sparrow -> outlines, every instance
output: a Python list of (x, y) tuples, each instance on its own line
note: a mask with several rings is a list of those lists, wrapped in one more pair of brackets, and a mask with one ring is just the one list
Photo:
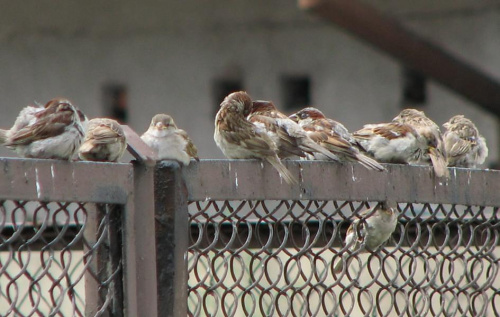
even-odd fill
[(172, 117), (167, 114), (156, 114), (152, 119), (149, 128), (140, 138), (157, 153), (158, 160), (175, 160), (181, 163), (185, 166), (189, 165), (192, 158), (199, 162), (198, 152), (196, 147), (185, 131), (177, 127)]
[(267, 133), (246, 119), (250, 113), (252, 106), (252, 99), (245, 91), (238, 91), (230, 94), (223, 100), (217, 113), (215, 121), (214, 141), (228, 159), (257, 159), (266, 160), (275, 168), (288, 184), (297, 184), (297, 180), (283, 164), (278, 156), (278, 146)]
[[(380, 171), (385, 171), (385, 168), (375, 160), (361, 153), (357, 146), (356, 141), (342, 124), (334, 120), (326, 118), (321, 111), (313, 107), (307, 107), (289, 117), (296, 122), (307, 132), (309, 137), (317, 143), (337, 156), (338, 160), (341, 162), (349, 161), (358, 162), (368, 169)], [(322, 159), (315, 154), (314, 159)]]
[(352, 134), (360, 147), (369, 155), (379, 162), (407, 164), (414, 161), (418, 158), (420, 152), (425, 149), (426, 143), (412, 126), (403, 123), (389, 122), (390, 123), (370, 124), (364, 125), (364, 127)]
[(355, 219), (348, 228), (345, 239), (345, 244), (350, 252), (340, 253), (342, 257), (334, 267), (333, 271), (336, 273), (342, 272), (344, 265), (344, 261), (348, 267), (351, 260), (349, 257), (354, 253), (369, 251), (376, 251), (383, 243), (389, 239), (396, 228), (398, 220), (398, 213), (395, 208), (390, 207), (383, 203), (365, 210), (359, 213), (360, 218)]
[(13, 127), (5, 133), (5, 140), (4, 145), (14, 150), (22, 157), (33, 158), (56, 159), (70, 160), (78, 150), (84, 136), (84, 129), (77, 111), (70, 101), (60, 98), (51, 99), (42, 109), (38, 109), (24, 108)]
[(470, 168), (474, 168), (478, 165), (483, 164), (488, 154), (488, 149), (484, 137), (480, 135), (478, 130), (472, 121), (466, 118), (462, 115), (456, 115), (443, 125), (446, 130), (443, 136), (449, 166)]
[[(36, 102), (35, 101), (34, 105), (29, 105), (23, 108), (18, 115), (12, 127), (8, 130), (0, 129), (0, 144), (4, 144), (9, 136), (15, 133), (21, 129), (29, 125), (33, 124), (36, 120), (35, 114), (45, 109), (44, 105)], [(88, 120), (87, 116), (76, 106), (74, 105), (80, 119), (84, 131), (86, 131)]]
[(413, 127), (422, 138), (426, 145), (423, 150), (418, 156), (413, 163), (422, 164), (420, 163), (428, 164), (432, 164), (435, 173), (437, 177), (449, 177), (449, 172), (447, 168), (447, 159), (442, 135), (438, 125), (426, 116), (424, 112), (413, 109), (403, 109), (393, 120), (393, 122), (407, 124)]
[(281, 158), (287, 158), (293, 156), (297, 156), (304, 157), (306, 152), (307, 154), (320, 153), (332, 160), (337, 160), (336, 156), (324, 148), (314, 142), (302, 128), (302, 127), (283, 113), (281, 113), (271, 101), (253, 101), (251, 111), (247, 118), (252, 123), (262, 132), (267, 134), (278, 146), (278, 156)]
[(123, 129), (117, 121), (106, 118), (96, 118), (88, 121), (88, 126), (83, 143), (79, 149), (79, 157), (81, 160), (96, 161), (103, 161), (116, 162), (121, 159), (127, 146), (126, 138)]

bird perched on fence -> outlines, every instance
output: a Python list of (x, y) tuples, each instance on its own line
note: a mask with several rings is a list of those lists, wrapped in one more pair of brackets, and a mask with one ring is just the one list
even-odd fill
[(425, 141), (411, 125), (395, 122), (390, 123), (368, 124), (361, 129), (352, 134), (360, 146), (368, 154), (379, 162), (390, 163), (398, 163), (407, 164), (418, 159), (419, 153), (425, 149), (427, 145)]
[[(342, 124), (334, 120), (326, 118), (321, 111), (313, 107), (309, 107), (303, 109), (289, 117), (296, 122), (307, 132), (309, 137), (324, 148), (336, 155), (339, 161), (343, 162), (347, 161), (358, 162), (368, 169), (380, 171), (385, 171), (384, 167), (376, 161), (360, 152), (354, 139)], [(315, 155), (315, 159), (323, 159)]]
[(259, 159), (268, 161), (280, 174), (288, 184), (296, 184), (297, 180), (283, 164), (278, 156), (278, 147), (268, 134), (247, 120), (247, 116), (250, 114), (252, 106), (252, 99), (246, 92), (241, 91), (232, 93), (225, 97), (221, 104), (215, 119), (215, 126), (214, 139), (217, 145), (226, 157), (232, 159)]
[(191, 158), (199, 161), (197, 149), (185, 131), (177, 127), (172, 117), (167, 114), (156, 114), (152, 119), (149, 128), (140, 138), (157, 153), (157, 158), (160, 160), (175, 160), (181, 163), (185, 166), (189, 165)]
[[(21, 129), (29, 125), (31, 125), (37, 120), (36, 113), (37, 113), (45, 109), (45, 106), (36, 102), (32, 105), (29, 105), (23, 108), (19, 113), (12, 127), (8, 130), (0, 129), (0, 144), (4, 144), (9, 137), (14, 134)], [(85, 131), (86, 131), (88, 120), (87, 116), (80, 110), (77, 106), (73, 105), (77, 112), (81, 122), (81, 124)]]
[(81, 160), (96, 161), (103, 161), (116, 162), (121, 159), (127, 146), (125, 134), (122, 128), (118, 122), (114, 120), (106, 118), (96, 118), (88, 121), (88, 128), (83, 143), (79, 149), (79, 156)]
[(345, 261), (347, 267), (351, 260), (349, 257), (354, 252), (376, 251), (383, 243), (389, 239), (396, 228), (398, 220), (398, 213), (395, 208), (388, 206), (385, 202), (372, 208), (360, 212), (360, 217), (352, 222), (347, 231), (345, 239), (345, 243), (348, 248), (350, 255), (346, 252), (340, 253), (341, 257), (334, 267), (334, 273), (340, 273), (343, 269)]
[(303, 129), (300, 125), (278, 110), (274, 104), (270, 101), (253, 101), (251, 111), (247, 119), (257, 127), (259, 131), (265, 133), (277, 144), (278, 150), (278, 155), (281, 159), (293, 156), (305, 157), (305, 153), (311, 154), (316, 153), (321, 154), (330, 159), (337, 160), (336, 156), (324, 148), (314, 142)]
[(427, 117), (424, 112), (413, 109), (404, 109), (392, 120), (395, 122), (411, 125), (425, 141), (426, 145), (424, 149), (417, 159), (416, 163), (432, 164), (434, 170), (437, 177), (449, 177), (449, 172), (447, 168), (447, 159), (441, 132), (437, 124)]
[(75, 107), (68, 100), (60, 98), (56, 98), (51, 100), (42, 108), (31, 106), (24, 108), (19, 115), (11, 129), (1, 133), (4, 145), (14, 150), (22, 157), (32, 158), (59, 159), (70, 160), (78, 150), (85, 133), (79, 114)]
[(478, 130), (472, 121), (466, 118), (462, 115), (456, 115), (443, 125), (446, 130), (443, 136), (449, 166), (472, 168), (474, 168), (479, 165), (483, 164), (488, 155), (488, 149), (484, 137), (480, 135)]

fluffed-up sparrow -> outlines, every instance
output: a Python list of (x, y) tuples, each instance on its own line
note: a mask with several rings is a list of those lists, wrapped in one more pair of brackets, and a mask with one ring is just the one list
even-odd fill
[(345, 247), (348, 247), (349, 252), (340, 253), (341, 257), (332, 270), (336, 273), (342, 272), (344, 265), (344, 261), (347, 267), (352, 260), (351, 256), (362, 252), (371, 251), (376, 251), (383, 243), (389, 239), (396, 228), (399, 214), (395, 208), (388, 206), (384, 202), (374, 207), (360, 212), (360, 218), (355, 219), (348, 228), (345, 239)]
[(252, 99), (246, 92), (241, 91), (232, 93), (225, 97), (221, 104), (215, 119), (215, 126), (214, 139), (217, 145), (226, 157), (232, 159), (259, 159), (268, 161), (280, 174), (288, 184), (297, 184), (297, 180), (283, 164), (278, 156), (278, 148), (275, 142), (263, 131), (247, 120), (247, 116), (250, 114), (252, 106)]
[(358, 143), (363, 149), (368, 154), (379, 162), (407, 164), (417, 160), (422, 150), (426, 148), (426, 144), (414, 128), (407, 124), (395, 122), (390, 123), (368, 124), (361, 129), (352, 134)]
[(13, 128), (7, 133), (4, 145), (16, 151), (22, 157), (32, 158), (59, 159), (70, 160), (78, 150), (84, 136), (84, 129), (77, 111), (69, 100), (58, 98), (49, 101), (41, 110), (35, 109), (25, 109), (25, 117), (20, 115), (16, 121), (18, 125), (14, 124)]
[(443, 125), (446, 130), (443, 136), (449, 166), (457, 167), (474, 168), (484, 163), (488, 155), (488, 149), (484, 137), (480, 135), (478, 130), (472, 121), (466, 118), (462, 115), (456, 115)]
[(407, 124), (413, 127), (424, 140), (426, 146), (424, 150), (414, 163), (419, 164), (432, 164), (436, 177), (449, 177), (449, 172), (447, 168), (447, 159), (444, 144), (439, 126), (426, 116), (424, 112), (414, 109), (409, 108), (401, 111), (392, 121), (395, 122)]
[(329, 159), (333, 160), (337, 160), (336, 156), (321, 146), (315, 143), (308, 135), (299, 124), (292, 120), (287, 116), (279, 111), (271, 101), (263, 101), (259, 100), (252, 103), (252, 109), (247, 119), (255, 125), (259, 130), (267, 134), (278, 146), (278, 154), (280, 158), (285, 158), (296, 155), (302, 157), (307, 153), (312, 155), (314, 153), (322, 154)]
[[(291, 119), (297, 122), (308, 134), (310, 138), (323, 147), (336, 155), (339, 161), (344, 162), (349, 161), (354, 162), (358, 162), (366, 168), (379, 171), (385, 171), (385, 168), (379, 163), (373, 159), (361, 153), (357, 146), (356, 141), (342, 124), (334, 120), (328, 118), (319, 110), (313, 107), (307, 107), (290, 116)], [(315, 155), (315, 159), (322, 159)]]
[(185, 131), (177, 127), (172, 117), (167, 114), (156, 114), (152, 119), (149, 128), (140, 138), (157, 153), (157, 158), (160, 160), (175, 160), (181, 163), (185, 166), (189, 165), (192, 158), (199, 161), (198, 152), (196, 147)]
[(79, 156), (81, 160), (96, 161), (103, 161), (116, 162), (121, 159), (127, 146), (126, 137), (122, 128), (118, 122), (112, 119), (104, 118), (94, 118), (89, 121), (84, 141), (83, 142), (79, 149)]
[[(39, 112), (45, 109), (44, 105), (36, 102), (32, 105), (29, 105), (23, 108), (19, 113), (12, 127), (8, 130), (0, 129), (0, 145), (5, 143), (7, 139), (21, 129), (29, 125), (31, 125), (36, 121), (37, 117), (35, 116), (37, 112)], [(77, 106), (73, 105), (79, 116), (84, 131), (86, 131), (88, 120), (86, 116)]]

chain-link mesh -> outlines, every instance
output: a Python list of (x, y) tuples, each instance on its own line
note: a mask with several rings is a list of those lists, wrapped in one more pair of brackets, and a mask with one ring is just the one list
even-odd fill
[(5, 200), (0, 202), (0, 316), (94, 316), (106, 312), (116, 316), (121, 316), (120, 311), (122, 297), (121, 290), (121, 262), (119, 226), (120, 206), (95, 204)]
[[(370, 207), (379, 206), (376, 202), (321, 201), (217, 201), (208, 200), (190, 202), (189, 209), (191, 242), (188, 253), (188, 307), (190, 316), (458, 316), (491, 316), (500, 314), (499, 286), (499, 229), (498, 208), (477, 207), (456, 205), (398, 203), (398, 223), (391, 239), (376, 252), (350, 253), (345, 243), (346, 230), (354, 219), (360, 219), (360, 212)], [(341, 252), (349, 252), (350, 263), (342, 273), (335, 273), (334, 266), (342, 257)]]

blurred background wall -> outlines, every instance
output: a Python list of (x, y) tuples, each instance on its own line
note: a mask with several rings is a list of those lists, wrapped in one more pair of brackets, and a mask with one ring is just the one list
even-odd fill
[[(45, 0), (0, 1), (0, 127), (9, 127), (22, 107), (34, 101), (43, 103), (56, 96), (68, 97), (90, 117), (113, 116), (128, 124), (140, 134), (146, 130), (152, 116), (160, 111), (173, 115), (179, 127), (186, 129), (198, 147), (201, 158), (223, 158), (213, 139), (214, 116), (225, 93), (233, 89), (246, 89), (254, 99), (273, 100), (283, 112), (292, 112), (307, 105), (315, 105), (331, 117), (342, 122), (352, 131), (359, 129), (363, 124), (389, 121), (406, 105), (418, 106), (440, 125), (456, 114), (464, 114), (475, 122), (487, 140), (490, 150), (488, 165), (498, 161), (499, 119), (430, 79), (423, 82), (420, 100), (407, 99), (404, 70), (400, 63), (338, 28), (300, 10), (295, 1), (285, 0), (142, 1), (118, 0), (103, 1)], [(389, 14), (394, 15), (404, 25), (500, 81), (500, 0), (363, 0)], [(1, 148), (0, 156), (14, 156), (11, 151)]]

